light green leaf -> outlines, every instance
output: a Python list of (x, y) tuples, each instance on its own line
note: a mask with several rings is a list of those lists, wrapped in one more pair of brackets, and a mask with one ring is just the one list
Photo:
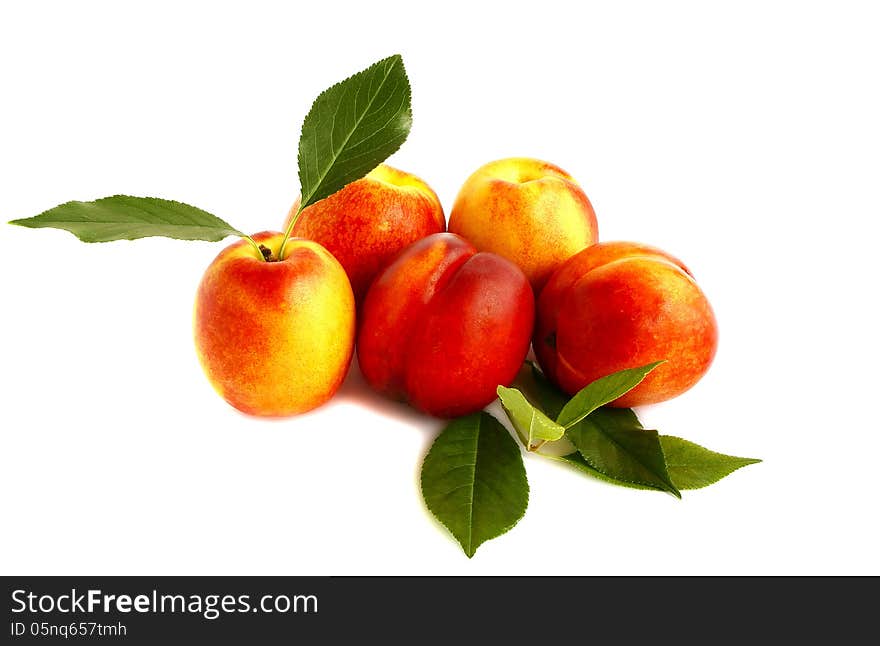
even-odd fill
[(349, 183), (364, 176), (398, 149), (406, 139), (412, 123), (410, 87), (401, 56), (395, 55), (380, 61), (322, 92), (314, 102), (303, 123), (298, 153), (299, 175), (302, 194), (301, 209), (335, 193)]
[(663, 361), (659, 361), (641, 367), (622, 370), (594, 381), (579, 391), (563, 408), (559, 414), (556, 421), (567, 429), (578, 423), (600, 407), (617, 399), (639, 384), (650, 372)]
[[(551, 383), (536, 363), (529, 361), (531, 380), (527, 383), (531, 387), (529, 392), (534, 392), (544, 411), (550, 418), (556, 418), (571, 398), (556, 386)], [(557, 440), (543, 444), (536, 452), (543, 456), (553, 458), (569, 458), (582, 461), (575, 447), (565, 436)], [(620, 409), (600, 408), (607, 421), (630, 427), (641, 428), (641, 424), (633, 411), (629, 409)], [(593, 473), (606, 480), (611, 480), (588, 467)]]
[(670, 478), (657, 431), (628, 426), (622, 422), (622, 416), (610, 409), (603, 408), (577, 423), (566, 431), (566, 437), (573, 443), (584, 460), (590, 467), (615, 480), (650, 487), (667, 491), (680, 498), (680, 493)]
[(556, 423), (531, 404), (519, 390), (498, 385), (497, 392), (502, 405), (517, 433), (528, 450), (534, 450), (537, 443), (559, 440), (564, 434), (566, 429)]
[(448, 528), (470, 559), (481, 544), (508, 531), (522, 518), (527, 507), (529, 490), (521, 452), (517, 444), (501, 424), (485, 411), (453, 420), (436, 438), (423, 463), (421, 473), (421, 489), (426, 505), (435, 517)]
[(674, 436), (661, 436), (660, 441), (666, 458), (666, 462), (669, 474), (673, 481), (679, 489), (697, 489), (713, 484), (741, 467), (762, 462), (758, 459), (737, 457), (716, 453), (694, 443)]
[(564, 436), (558, 440), (546, 442), (535, 449), (533, 452), (546, 457), (555, 458), (568, 456), (572, 454), (577, 454), (577, 448)]
[(531, 368), (531, 374), (539, 402), (547, 415), (551, 418), (555, 420), (570, 398), (563, 392), (548, 380), (545, 375), (534, 362), (528, 361)]
[(69, 231), (85, 242), (102, 242), (158, 236), (187, 240), (218, 241), (232, 235), (243, 236), (243, 234), (221, 219), (196, 207), (175, 201), (158, 198), (116, 195), (89, 202), (73, 201), (62, 204), (31, 218), (12, 220), (10, 224), (33, 228), (55, 228)]

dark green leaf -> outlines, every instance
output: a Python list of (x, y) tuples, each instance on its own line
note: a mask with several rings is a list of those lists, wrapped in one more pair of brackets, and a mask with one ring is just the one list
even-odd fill
[(663, 362), (659, 361), (641, 367), (622, 370), (594, 381), (579, 391), (563, 408), (557, 417), (556, 421), (567, 429), (585, 418), (598, 408), (615, 400), (620, 397), (640, 383), (648, 373)]
[[(655, 431), (644, 431), (635, 413), (630, 409), (603, 407), (593, 412), (585, 421), (590, 424), (578, 423), (562, 440), (542, 446), (538, 453), (564, 463), (590, 476), (616, 484), (641, 489), (651, 489), (670, 490), (659, 469), (659, 459), (653, 439), (648, 440), (636, 433), (645, 433), (652, 437)], [(669, 481), (678, 490), (697, 489), (713, 484), (741, 467), (762, 461), (758, 459), (736, 457), (717, 453), (681, 438), (663, 435), (658, 437)], [(576, 448), (573, 453), (545, 451), (566, 441), (581, 440), (583, 447), (590, 436), (584, 434), (597, 433), (597, 428), (611, 439), (634, 437), (648, 448), (646, 462), (653, 467), (645, 474), (639, 464), (635, 465), (636, 472), (641, 474), (640, 478), (626, 479), (632, 477), (632, 472), (609, 471), (618, 477), (612, 477), (592, 466)], [(629, 446), (626, 450), (631, 453), (629, 459), (640, 458), (641, 451)]]
[(561, 456), (546, 456), (563, 463), (580, 471), (589, 476), (613, 485), (645, 490), (658, 490), (658, 487), (643, 485), (638, 483), (621, 481), (611, 478), (591, 467), (576, 450), (574, 453)]
[(712, 484), (742, 467), (762, 461), (758, 459), (735, 457), (714, 452), (689, 441), (673, 436), (661, 436), (660, 440), (666, 459), (667, 466), (670, 477), (679, 489), (698, 489)]
[(628, 483), (638, 484), (667, 491), (680, 498), (680, 494), (669, 475), (658, 433), (653, 430), (629, 427), (621, 423), (621, 417), (616, 413), (607, 414), (608, 409), (603, 409), (595, 414), (578, 422), (566, 431), (566, 436), (575, 446), (588, 465), (612, 479)]
[(546, 415), (531, 404), (519, 390), (502, 386), (497, 386), (497, 393), (504, 409), (511, 422), (527, 449), (532, 450), (537, 443), (558, 440), (564, 435), (565, 429), (550, 419)]
[(600, 424), (603, 428), (616, 429), (642, 429), (643, 427), (640, 421), (633, 410), (628, 408), (615, 408), (604, 406), (591, 413), (590, 418), (594, 423)]
[[(561, 441), (552, 444), (559, 444), (566, 441), (571, 447), (571, 452), (555, 455), (546, 453), (545, 449), (551, 446), (551, 444), (544, 445), (539, 453), (544, 456), (553, 458), (590, 476), (611, 484), (646, 490), (659, 490), (656, 486), (617, 480), (606, 475), (589, 465), (575, 447), (564, 437)], [(612, 428), (619, 428), (642, 429), (641, 424), (632, 409), (603, 407), (593, 412), (589, 418), (598, 420), (600, 424)], [(665, 487), (659, 489), (666, 491)]]
[(410, 87), (401, 56), (396, 55), (380, 61), (322, 92), (314, 102), (303, 123), (298, 156), (300, 181), (302, 194), (301, 209), (338, 191), (347, 184), (364, 176), (398, 149), (406, 139), (412, 123)]
[(422, 465), (421, 476), (422, 495), (428, 508), (450, 531), (470, 558), (481, 544), (508, 531), (523, 517), (527, 506), (529, 490), (521, 452), (515, 441), (495, 418), (483, 411), (452, 421), (435, 440)]
[(531, 367), (531, 373), (539, 401), (545, 413), (552, 419), (556, 419), (563, 408), (570, 398), (548, 380), (544, 373), (540, 370), (536, 364), (532, 362), (528, 362)]
[(219, 218), (188, 204), (158, 198), (117, 195), (88, 202), (72, 201), (57, 206), (31, 218), (14, 220), (9, 223), (32, 228), (55, 228), (67, 230), (85, 242), (103, 242), (125, 239), (129, 240), (153, 236), (160, 236), (186, 240), (218, 241), (230, 235), (244, 235)]

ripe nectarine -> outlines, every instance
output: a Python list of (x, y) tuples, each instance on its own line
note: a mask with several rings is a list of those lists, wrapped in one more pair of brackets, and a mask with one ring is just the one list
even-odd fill
[(646, 245), (624, 242), (607, 242), (590, 246), (568, 260), (552, 276), (539, 297), (537, 322), (533, 345), (540, 365), (548, 377), (568, 393), (573, 394), (594, 380), (617, 371), (666, 360), (637, 386), (611, 405), (623, 407), (654, 403), (675, 397), (693, 386), (708, 370), (717, 348), (717, 324), (710, 304), (686, 267), (679, 260), (660, 250)]
[[(419, 239), (434, 233), (445, 231), (446, 223), (442, 207), (434, 191), (422, 180), (414, 175), (382, 164), (361, 179), (351, 183), (338, 192), (304, 209), (293, 226), (292, 235), (313, 240), (321, 244), (339, 260), (349, 277), (356, 299), (359, 303), (373, 279), (402, 249)], [(300, 206), (298, 199), (288, 214), (283, 231)]]
[(477, 411), (495, 399), (498, 384), (509, 385), (517, 374), (529, 348), (534, 316), (533, 293), (524, 275), (514, 264), (495, 254), (480, 252), (458, 235), (439, 233), (420, 240), (403, 251), (375, 280), (363, 303), (357, 349), (360, 367), (368, 383), (379, 392), (408, 401), (416, 408), (438, 417), (454, 417)]
[(595, 214), (587, 196), (569, 174), (553, 164), (530, 158), (511, 158), (491, 162), (481, 167), (468, 178), (460, 190), (450, 215), (448, 231), (461, 235), (479, 250), (496, 253), (517, 264), (526, 275), (537, 294), (555, 269), (571, 256), (598, 240), (598, 228)]
[(194, 314), (194, 333), (198, 358), (211, 384), (228, 403), (245, 413), (268, 416), (292, 415), (312, 409), (328, 400), (338, 389), (347, 373), (352, 355), (355, 329), (355, 311), (353, 295), (344, 270), (331, 254), (315, 242), (294, 238), (288, 239), (283, 258), (275, 260), (283, 237), (280, 233), (265, 232), (252, 237), (274, 258), (265, 261), (248, 241), (241, 240), (224, 249), (206, 270), (198, 289)]

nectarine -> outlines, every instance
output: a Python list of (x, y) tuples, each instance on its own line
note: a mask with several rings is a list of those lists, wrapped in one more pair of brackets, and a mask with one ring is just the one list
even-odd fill
[(571, 256), (598, 240), (598, 228), (595, 213), (585, 193), (569, 174), (551, 163), (529, 158), (509, 158), (488, 163), (477, 170), (467, 179), (459, 192), (450, 215), (448, 231), (461, 235), (479, 250), (496, 253), (517, 264), (526, 275), (537, 294), (555, 269)]
[(368, 383), (379, 392), (407, 401), (420, 410), (439, 417), (453, 417), (477, 411), (495, 399), (497, 385), (509, 385), (516, 375), (529, 348), (534, 316), (533, 293), (524, 275), (514, 264), (495, 254), (478, 252), (470, 243), (452, 233), (438, 233), (420, 240), (403, 251), (375, 280), (363, 303), (357, 348), (360, 367)]
[(717, 348), (717, 324), (710, 304), (685, 265), (669, 254), (650, 246), (626, 242), (606, 242), (588, 247), (568, 260), (552, 276), (539, 297), (537, 322), (533, 344), (538, 361), (547, 376), (565, 391), (573, 394), (594, 380), (620, 370), (665, 360), (637, 386), (611, 405), (623, 407), (654, 403), (675, 397), (693, 386), (709, 368)]
[(352, 355), (355, 330), (355, 310), (353, 294), (344, 270), (331, 254), (315, 242), (294, 238), (288, 239), (283, 258), (275, 259), (284, 236), (280, 233), (264, 232), (253, 237), (271, 261), (261, 258), (249, 241), (241, 240), (224, 249), (206, 270), (197, 292), (194, 315), (194, 334), (198, 358), (210, 382), (221, 396), (234, 407), (249, 414), (268, 416), (292, 415), (314, 408), (328, 400), (339, 388), (347, 372)]
[[(298, 218), (292, 230), (293, 235), (313, 240), (325, 247), (339, 260), (349, 277), (356, 300), (360, 301), (374, 278), (393, 258), (400, 251), (413, 242), (430, 234), (445, 231), (446, 223), (442, 207), (435, 193), (424, 181), (412, 174), (382, 164), (361, 179), (351, 183), (338, 192), (304, 209)], [(300, 206), (298, 199), (288, 214), (283, 231)]]

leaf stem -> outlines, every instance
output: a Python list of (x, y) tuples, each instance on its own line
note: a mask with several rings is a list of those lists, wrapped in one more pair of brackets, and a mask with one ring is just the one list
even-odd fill
[(249, 235), (245, 234), (242, 234), (243, 239), (247, 240), (255, 249), (259, 258), (264, 261), (267, 261), (263, 254), (258, 243)]
[(299, 217), (303, 210), (303, 203), (302, 200), (296, 212), (291, 219), (287, 227), (279, 250), (278, 257), (279, 261), (283, 259), (283, 255), (286, 244)]

